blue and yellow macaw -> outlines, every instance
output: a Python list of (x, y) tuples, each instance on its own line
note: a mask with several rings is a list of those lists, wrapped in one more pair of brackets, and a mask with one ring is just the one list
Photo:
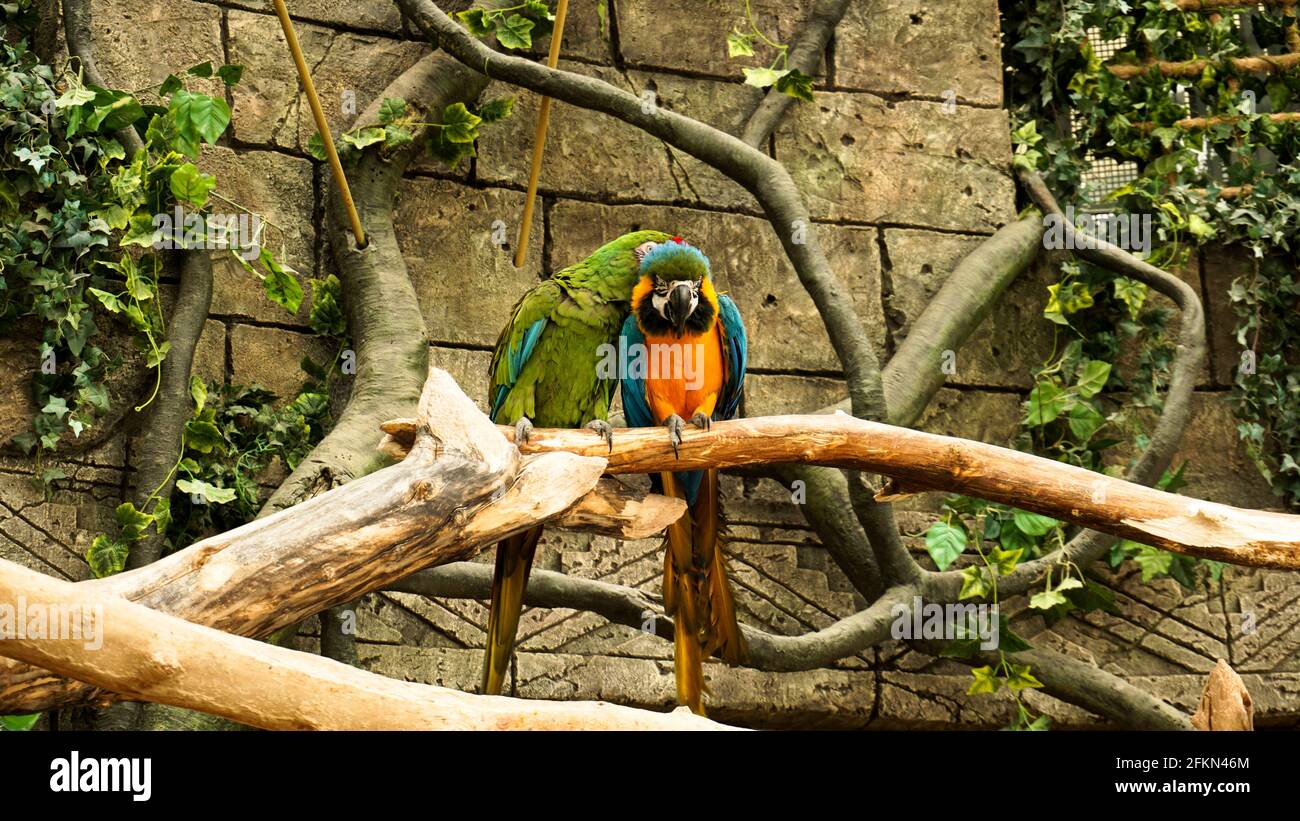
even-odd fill
[[(670, 236), (666, 233), (646, 230), (626, 234), (603, 246), (583, 261), (560, 270), (525, 294), (513, 309), (510, 321), (499, 337), (490, 366), (490, 415), (494, 422), (515, 425), (517, 440), (525, 442), (534, 422), (545, 427), (575, 428), (585, 425), (611, 441), (612, 433), (606, 419), (617, 384), (614, 368), (600, 368), (605, 345), (612, 350), (630, 306), (632, 288), (638, 280), (640, 259)], [(488, 623), (482, 689), (487, 694), (500, 694), (513, 649), (527, 580), (542, 528), (537, 526), (498, 543)]]
[[(675, 450), (688, 419), (696, 428), (707, 429), (713, 421), (733, 418), (739, 411), (746, 369), (746, 333), (735, 302), (714, 290), (707, 256), (678, 237), (653, 247), (640, 261), (640, 280), (632, 291), (632, 311), (624, 323), (620, 350), (626, 352), (620, 372), (623, 406), (629, 427), (666, 426)], [(675, 671), (678, 702), (703, 716), (703, 657), (716, 654), (729, 664), (742, 664), (747, 650), (737, 619), (722, 546), (718, 475), (716, 470), (666, 472), (652, 479), (663, 494), (687, 500), (688, 513), (667, 529), (664, 583), (665, 612), (675, 621)]]

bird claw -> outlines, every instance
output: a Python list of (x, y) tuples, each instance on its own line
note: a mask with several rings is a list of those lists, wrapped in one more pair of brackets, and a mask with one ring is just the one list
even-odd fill
[(515, 423), (515, 440), (517, 445), (527, 444), (534, 426), (532, 422), (526, 417), (522, 417)]
[(664, 426), (668, 428), (675, 457), (679, 457), (679, 447), (682, 441), (682, 434), (685, 428), (685, 423), (680, 416), (673, 414), (664, 421)]
[(612, 454), (612, 426), (604, 420), (595, 419), (588, 423), (586, 427), (595, 432), (607, 443), (609, 450)]
[(691, 424), (697, 428), (706, 431), (711, 429), (712, 420), (710, 416), (698, 411), (691, 419)]

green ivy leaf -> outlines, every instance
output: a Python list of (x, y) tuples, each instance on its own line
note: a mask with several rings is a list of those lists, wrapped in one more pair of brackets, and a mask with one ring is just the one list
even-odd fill
[(513, 97), (501, 97), (485, 103), (478, 108), (478, 114), (484, 124), (494, 123), (504, 119), (512, 113), (515, 100)]
[(1022, 510), (1017, 509), (1013, 511), (1013, 521), (1018, 529), (1029, 536), (1044, 536), (1061, 523), (1056, 519)]
[(190, 393), (195, 405), (195, 415), (200, 414), (203, 410), (207, 399), (208, 393), (205, 382), (199, 376), (192, 376), (190, 380)]
[(492, 26), (488, 10), (480, 8), (473, 8), (468, 10), (459, 12), (457, 16), (466, 26), (472, 35), (479, 37), (487, 36), (492, 33)]
[(387, 125), (406, 116), (407, 110), (407, 103), (403, 98), (397, 97), (385, 98), (381, 103), (378, 114), (380, 124)]
[(112, 539), (102, 534), (96, 536), (86, 554), (85, 558), (93, 574), (98, 578), (103, 578), (119, 572), (124, 569), (129, 552), (129, 545), (122, 541)]
[(202, 78), (210, 78), (213, 74), (213, 67), (211, 61), (205, 61), (186, 70), (186, 74)]
[(186, 447), (203, 454), (211, 453), (214, 449), (225, 450), (225, 439), (218, 427), (210, 421), (199, 419), (191, 419), (186, 422), (184, 433), (184, 443)]
[(1078, 403), (1069, 411), (1068, 422), (1071, 431), (1081, 444), (1087, 443), (1101, 426), (1105, 423), (1105, 417), (1088, 403)]
[(532, 46), (532, 31), (535, 25), (534, 21), (516, 13), (508, 16), (498, 16), (493, 19), (493, 25), (497, 40), (504, 47), (508, 49), (525, 49)]
[(383, 142), (386, 135), (385, 129), (378, 127), (368, 127), (355, 132), (346, 132), (341, 135), (341, 141), (358, 149), (362, 149), (370, 145)]
[(1098, 360), (1090, 360), (1085, 365), (1076, 386), (1079, 395), (1085, 398), (1091, 398), (1101, 391), (1108, 380), (1112, 367), (1110, 363)]
[(25, 732), (30, 730), (36, 725), (43, 714), (41, 713), (32, 713), (34, 714), (16, 715), (8, 715), (0, 716), (0, 727), (7, 731)]
[(472, 143), (478, 137), (478, 126), (483, 119), (468, 110), (464, 104), (459, 102), (448, 106), (443, 113), (441, 121), (441, 136), (447, 141), (453, 143)]
[(234, 501), (236, 497), (236, 490), (218, 487), (201, 480), (180, 479), (175, 484), (181, 492), (205, 499), (208, 503), (217, 504), (224, 504)]
[(132, 502), (124, 502), (115, 509), (115, 519), (121, 530), (122, 538), (129, 542), (137, 541), (141, 538), (144, 532), (154, 521), (154, 516), (139, 510)]
[(984, 568), (972, 565), (963, 569), (961, 573), (963, 582), (959, 596), (959, 600), (964, 600), (972, 598), (986, 598), (993, 590)]
[(728, 54), (729, 58), (744, 57), (754, 56), (753, 41), (752, 35), (742, 32), (738, 29), (733, 29), (727, 38)]
[(1021, 665), (1011, 664), (1010, 668), (1011, 672), (1006, 681), (1006, 686), (1013, 692), (1017, 693), (1025, 689), (1034, 688), (1042, 688), (1043, 684), (1031, 674), (1029, 665)]
[(930, 526), (926, 533), (925, 538), (926, 549), (939, 570), (944, 570), (964, 552), (967, 544), (967, 537), (965, 531), (961, 528), (942, 521), (937, 521)]
[(318, 161), (326, 161), (328, 156), (325, 144), (319, 132), (315, 132), (310, 136), (307, 146), (307, 153)]
[(1029, 607), (1038, 610), (1049, 610), (1061, 605), (1068, 605), (1069, 601), (1064, 595), (1052, 590), (1045, 590), (1035, 594), (1030, 598)]
[(268, 273), (263, 279), (264, 292), (271, 300), (293, 314), (298, 312), (303, 296), (303, 290), (296, 276), (296, 271), (287, 265), (277, 261), (268, 249), (262, 247), (259, 259), (262, 265), (267, 269)]
[(217, 69), (217, 75), (226, 86), (233, 86), (238, 84), (242, 78), (243, 66), (238, 64), (226, 64)]
[(216, 180), (215, 176), (200, 172), (194, 164), (187, 162), (178, 167), (171, 175), (169, 184), (173, 195), (181, 202), (200, 209), (206, 204), (210, 192), (216, 187)]
[(199, 139), (211, 145), (216, 142), (230, 122), (230, 110), (225, 100), (204, 94), (180, 90), (172, 96), (169, 107), (177, 127), (177, 148), (188, 156), (197, 160), (199, 152)]
[(743, 72), (745, 77), (745, 84), (760, 88), (766, 88), (775, 84), (787, 74), (789, 70), (780, 71), (770, 68), (744, 68)]
[(985, 666), (972, 669), (974, 680), (967, 691), (968, 696), (984, 693), (996, 693), (1003, 684), (1002, 678), (998, 677), (991, 666)]
[(1025, 423), (1031, 426), (1043, 426), (1057, 419), (1071, 402), (1071, 398), (1065, 394), (1054, 383), (1044, 381), (1036, 384), (1030, 393), (1027, 402), (1027, 413)]
[(809, 102), (813, 102), (813, 77), (803, 73), (797, 69), (791, 69), (777, 80), (775, 84), (776, 90), (795, 98)]

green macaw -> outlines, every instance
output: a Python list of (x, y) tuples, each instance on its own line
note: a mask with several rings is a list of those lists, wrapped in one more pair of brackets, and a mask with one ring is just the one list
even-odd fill
[[(560, 270), (525, 294), (513, 309), (511, 319), (497, 341), (490, 368), (491, 417), (495, 422), (515, 425), (518, 441), (526, 441), (534, 423), (547, 427), (572, 428), (587, 426), (612, 443), (612, 431), (606, 420), (617, 383), (617, 359), (611, 357), (622, 325), (629, 311), (633, 286), (638, 282), (641, 257), (671, 236), (664, 232), (646, 230), (626, 234), (605, 245), (583, 261)], [(537, 526), (498, 543), (487, 632), (482, 692), (499, 695), (515, 641), (528, 574), (543, 528)], [(600, 368), (602, 357), (609, 359), (609, 368)]]

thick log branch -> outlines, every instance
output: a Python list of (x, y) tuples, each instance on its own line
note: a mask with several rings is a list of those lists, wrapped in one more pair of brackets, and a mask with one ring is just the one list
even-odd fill
[(247, 639), (185, 621), (125, 600), (104, 587), (67, 583), (0, 559), (0, 604), (16, 608), (54, 608), (73, 615), (82, 631), (77, 640), (37, 639), (20, 635), (0, 642), (0, 654), (78, 679), (129, 698), (196, 710), (264, 729), (292, 730), (515, 729), (556, 730), (701, 730), (726, 728), (683, 710), (665, 714), (597, 702), (544, 702), (469, 694), (446, 688), (398, 681), (328, 659)]
[[(264, 636), (327, 608), (384, 587), (422, 567), (468, 558), (514, 532), (568, 515), (574, 523), (603, 532), (638, 535), (666, 526), (682, 509), (670, 501), (638, 500), (624, 487), (611, 496), (608, 484), (597, 485), (606, 464), (604, 458), (552, 453), (522, 458), (443, 371), (432, 370), (420, 407), (430, 414), (406, 460), (285, 510), (197, 543), (149, 566), (85, 584), (199, 624), (246, 636)], [(94, 700), (111, 701), (114, 696), (24, 665), (0, 661), (0, 714), (29, 712)]]
[[(1300, 569), (1300, 516), (1243, 509), (1181, 496), (1008, 448), (861, 420), (843, 414), (757, 417), (715, 423), (710, 430), (687, 430), (676, 452), (662, 430), (645, 428), (618, 430), (611, 449), (585, 431), (535, 429), (521, 452), (532, 454), (565, 452), (607, 458), (609, 473), (620, 474), (735, 467), (772, 463), (804, 463), (875, 472), (904, 481), (908, 486), (960, 493), (999, 502), (1181, 553), (1246, 566)], [(384, 426), (392, 437), (410, 424), (397, 419)], [(507, 438), (514, 431), (501, 426)]]

